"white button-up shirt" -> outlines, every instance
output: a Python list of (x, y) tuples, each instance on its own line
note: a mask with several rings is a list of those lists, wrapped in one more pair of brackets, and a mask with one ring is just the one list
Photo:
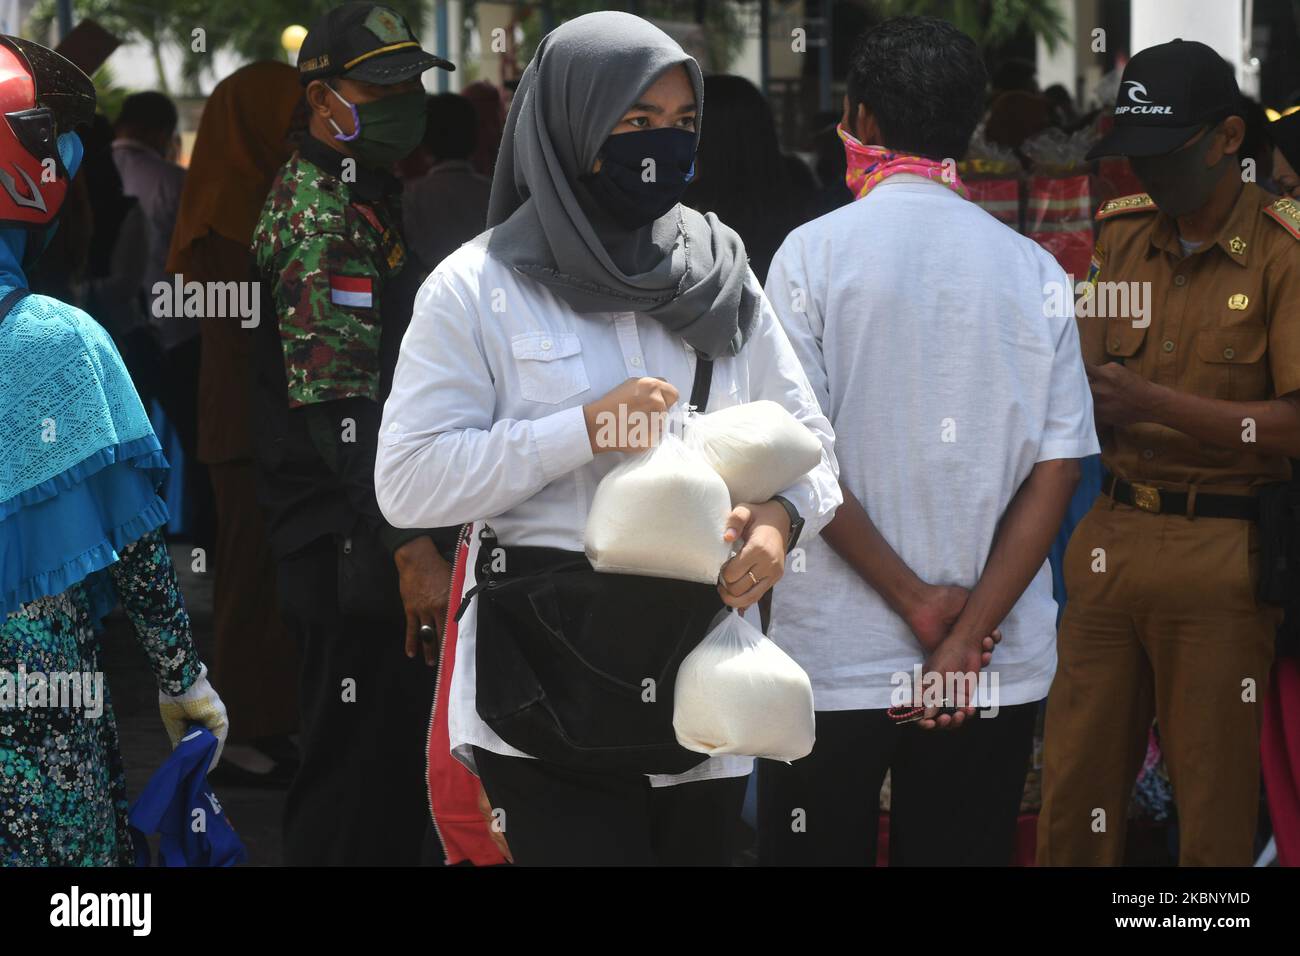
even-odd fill
[[(626, 456), (622, 453), (593, 454), (582, 408), (631, 377), (657, 376), (670, 381), (687, 401), (696, 362), (691, 348), (653, 318), (633, 313), (577, 314), (542, 285), (520, 275), (488, 255), (481, 237), (446, 258), (420, 288), (398, 361), (393, 388), (385, 406), (375, 476), (378, 501), (388, 521), (396, 527), (439, 527), (489, 520), (503, 546), (543, 546), (582, 552), (586, 522), (597, 483)], [(806, 520), (804, 536), (817, 535), (840, 502), (831, 428), (778, 321), (764, 297), (761, 317), (740, 355), (715, 360), (708, 410), (763, 398), (779, 402), (815, 433), (824, 447), (820, 465), (782, 493)], [(479, 717), (474, 704), (476, 608), (472, 603), (460, 623), (449, 707), (451, 752), (472, 769), (471, 745), (510, 756), (529, 756), (503, 742)], [(752, 757), (713, 757), (684, 775), (651, 777), (653, 785), (748, 774)], [(464, 590), (473, 586), (478, 540), (473, 536)]]
[[(925, 582), (973, 588), (983, 572), (999, 523), (1012, 499), (1038, 461), (1085, 457), (1098, 451), (1092, 404), (1072, 313), (1073, 286), (1051, 254), (936, 181), (900, 173), (882, 181), (869, 195), (792, 231), (771, 262), (766, 289), (837, 433), (836, 451), (844, 482), (903, 561)], [(818, 711), (883, 709), (897, 703), (896, 688), (910, 693), (912, 674), (926, 656), (906, 624), (822, 538), (808, 538), (805, 573), (787, 575), (774, 599), (770, 636), (809, 673)], [(1044, 698), (1056, 669), (1056, 609), (1046, 560), (1000, 626), (1004, 638), (981, 677), (980, 700), (1010, 706)], [(1066, 308), (1052, 315), (1045, 305), (1052, 290), (1062, 291)]]

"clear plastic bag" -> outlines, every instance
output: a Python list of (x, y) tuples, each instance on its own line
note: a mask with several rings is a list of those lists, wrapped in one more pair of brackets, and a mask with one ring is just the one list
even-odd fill
[(1057, 128), (1049, 128), (1025, 140), (1020, 151), (1030, 160), (1036, 172), (1048, 175), (1062, 175), (1072, 172), (1088, 173), (1087, 152), (1097, 140), (1096, 131), (1086, 127), (1069, 134)]
[(765, 502), (817, 466), (821, 459), (822, 447), (816, 436), (776, 401), (761, 400), (728, 407), (708, 414), (689, 414), (685, 421), (685, 440), (688, 446), (698, 451), (726, 483), (733, 504)]
[(665, 433), (654, 448), (632, 456), (609, 472), (597, 486), (584, 534), (585, 553), (596, 571), (636, 574), (713, 584), (731, 552), (731, 545), (722, 539), (732, 504), (725, 483), (699, 453), (687, 447), (675, 434)]
[(673, 725), (679, 745), (696, 753), (749, 755), (790, 762), (811, 753), (816, 735), (811, 682), (801, 667), (740, 614), (729, 612), (681, 663), (675, 684)]

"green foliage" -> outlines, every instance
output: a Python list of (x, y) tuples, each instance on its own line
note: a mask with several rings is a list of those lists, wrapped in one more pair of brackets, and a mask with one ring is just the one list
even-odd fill
[[(201, 77), (214, 78), (214, 54), (220, 50), (232, 52), (247, 60), (286, 59), (280, 37), (285, 27), (296, 24), (310, 27), (316, 18), (337, 4), (340, 0), (76, 0), (75, 11), (77, 19), (92, 18), (125, 41), (142, 41), (152, 49), (158, 76), (158, 89), (168, 90), (161, 66), (163, 49), (182, 51), (181, 74), (184, 94), (197, 94)], [(28, 31), (36, 38), (48, 37), (49, 25), (56, 20), (55, 0), (39, 0), (28, 21)], [(419, 36), (425, 3), (420, 0), (387, 0), (386, 4), (405, 16)], [(192, 52), (193, 30), (205, 31), (206, 52)]]
[(115, 79), (110, 68), (107, 64), (96, 71), (92, 78), (97, 92), (97, 111), (110, 118), (115, 118), (121, 110), (122, 101), (128, 96), (128, 91), (116, 85)]
[[(133, 10), (134, 0), (123, 0), (119, 3), (112, 0), (77, 0), (74, 9), (74, 20), (93, 19), (110, 32), (120, 37), (131, 35), (148, 41), (155, 31), (154, 16), (141, 16), (139, 11)], [(38, 0), (29, 15), (26, 25), (26, 33), (38, 42), (47, 42), (51, 34), (51, 28), (57, 21), (57, 5), (55, 0)]]
[(877, 5), (881, 12), (890, 15), (910, 14), (935, 16), (947, 19), (976, 40), (983, 49), (996, 47), (1011, 40), (1022, 26), (1029, 29), (1035, 36), (1043, 38), (1050, 49), (1055, 49), (1056, 43), (1069, 40), (1063, 17), (1054, 0), (878, 0)]
[[(744, 21), (731, 3), (710, 0), (704, 7), (705, 40), (713, 70), (725, 73), (740, 51), (744, 38)], [(649, 19), (694, 22), (696, 6), (693, 0), (640, 0), (637, 13)], [(603, 0), (552, 0), (553, 26), (587, 13), (613, 9), (627, 9), (627, 4)], [(525, 38), (518, 54), (521, 67), (530, 61), (542, 36), (541, 4), (532, 4), (531, 14), (522, 22)]]

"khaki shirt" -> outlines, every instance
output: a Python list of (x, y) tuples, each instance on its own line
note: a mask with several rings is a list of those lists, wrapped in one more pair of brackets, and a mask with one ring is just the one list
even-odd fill
[[(1114, 283), (1150, 283), (1141, 291), (1149, 324), (1138, 318), (1131, 302), (1127, 315), (1086, 316), (1081, 302), (1079, 324), (1084, 360), (1090, 364), (1119, 361), (1151, 382), (1209, 398), (1242, 402), (1270, 400), (1300, 389), (1300, 203), (1274, 197), (1253, 184), (1246, 184), (1219, 235), (1183, 257), (1175, 224), (1144, 194), (1109, 201), (1097, 214), (1102, 224), (1089, 275), (1095, 314), (1106, 300), (1116, 304)], [(1284, 457), (1257, 452), (1245, 441), (1240, 449), (1217, 448), (1163, 425), (1142, 423), (1103, 430), (1102, 461), (1111, 473), (1130, 480), (1240, 492), (1242, 487), (1289, 479), (1291, 466)]]

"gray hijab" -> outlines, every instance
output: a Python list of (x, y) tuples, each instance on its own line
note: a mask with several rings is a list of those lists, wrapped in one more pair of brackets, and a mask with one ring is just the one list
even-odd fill
[(507, 120), (489, 201), (487, 244), (489, 254), (552, 290), (578, 313), (637, 311), (651, 316), (710, 359), (738, 353), (754, 327), (760, 308), (759, 296), (747, 285), (748, 263), (741, 237), (711, 213), (704, 215), (680, 204), (646, 227), (630, 231), (618, 225), (599, 206), (579, 177), (593, 167), (600, 148), (623, 115), (666, 69), (681, 64), (688, 70), (702, 118), (703, 86), (699, 66), (675, 41), (646, 20), (621, 12), (597, 12), (568, 21), (545, 36), (522, 77)]

